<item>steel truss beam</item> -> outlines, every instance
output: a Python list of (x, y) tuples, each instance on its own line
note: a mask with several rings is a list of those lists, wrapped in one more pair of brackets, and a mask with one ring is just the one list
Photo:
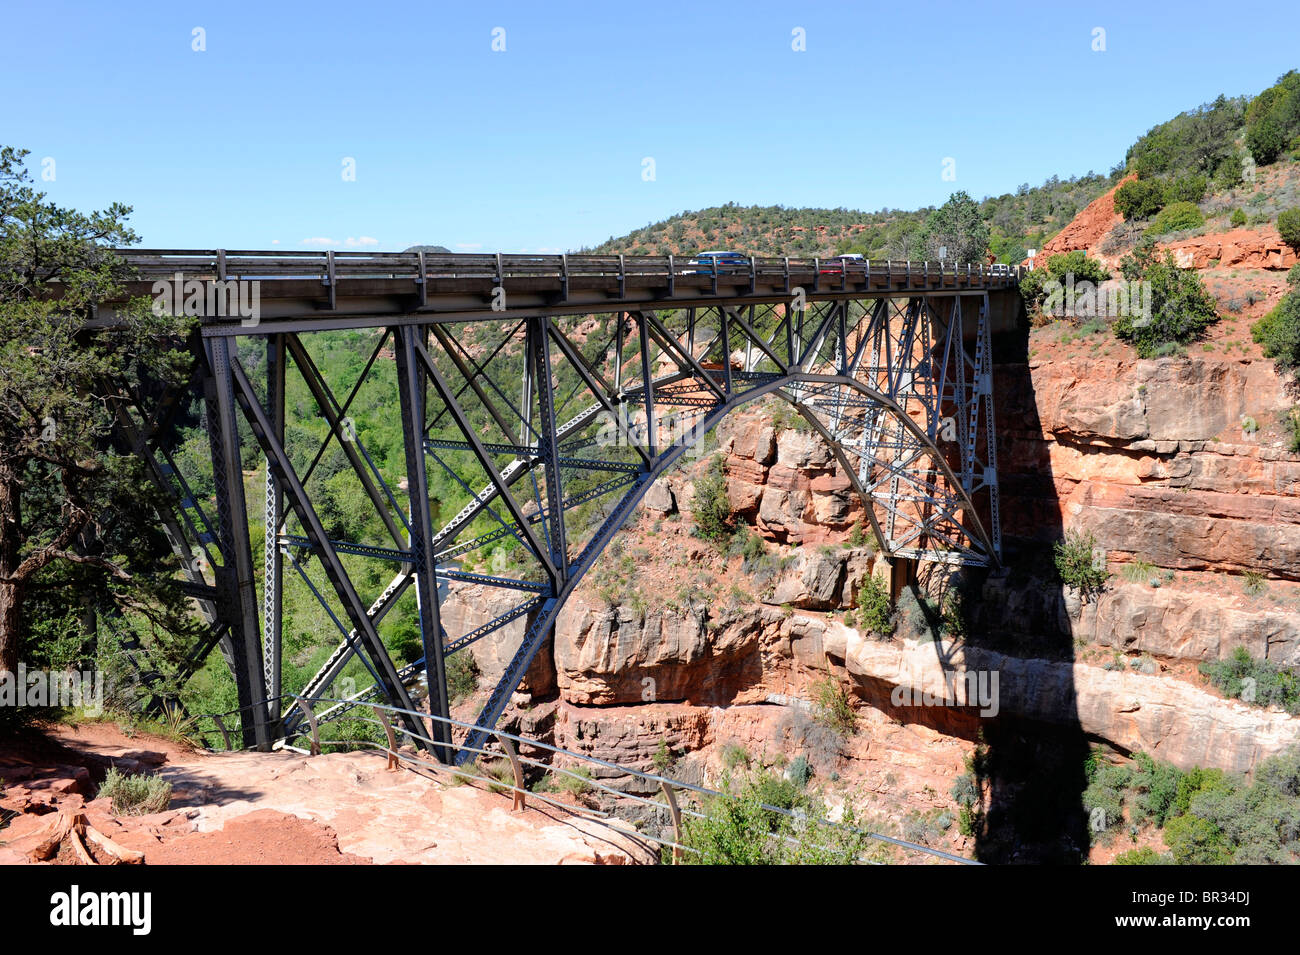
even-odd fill
[[(358, 653), (377, 683), (354, 700), (380, 696), (412, 709), (406, 684), (423, 676), (432, 714), (448, 716), (446, 657), (512, 625), (523, 629), (501, 678), (488, 692), (477, 723), (494, 726), (547, 638), (566, 602), (651, 486), (729, 412), (769, 394), (789, 400), (826, 442), (863, 503), (864, 515), (885, 557), (986, 565), (1000, 559), (989, 301), (967, 274), (959, 294), (938, 295), (932, 275), (921, 273), (927, 289), (916, 294), (831, 293), (668, 307), (613, 301), (605, 312), (614, 324), (585, 322), (552, 308), (508, 309), (486, 335), (468, 335), (441, 314), (373, 323), (385, 332), (342, 404), (291, 322), (247, 329), (247, 337), (266, 341), (266, 397), (259, 396), (234, 352), (236, 340), (219, 334), (204, 340), (199, 376), (207, 410), (218, 518), (216, 586), (204, 591), (237, 678), (247, 743), (265, 746), (300, 723), (291, 699), (266, 704), (285, 691), (281, 676), (284, 555), (344, 632), (336, 650), (298, 693), (322, 699)], [(347, 429), (347, 411), (365, 381), (372, 381), (385, 341), (391, 341), (403, 438), (405, 507), (400, 507), (384, 471)], [(313, 503), (312, 472), (335, 437), (384, 533), (381, 540), (341, 541), (328, 536)], [(242, 414), (267, 463), (260, 614), (245, 508), (237, 421)], [(295, 379), (311, 395), (329, 431), (305, 472), (296, 467), (286, 446), (286, 384)], [(385, 650), (377, 628), (413, 583), (423, 657), (399, 668)], [(461, 632), (448, 631), (442, 608), (451, 590), (469, 584), (504, 598), (487, 622)], [(429, 486), (429, 462), (450, 472), (463, 505), (439, 528)], [(348, 568), (375, 559), (398, 569), (367, 607)], [(168, 528), (180, 538), (202, 537), (205, 519), (196, 507), (181, 507)], [(152, 458), (160, 483), (174, 486), (165, 450), (136, 440), (131, 445)], [(305, 551), (315, 557), (331, 586), (317, 588), (300, 559)], [(450, 737), (435, 737), (435, 753), (449, 759)]]

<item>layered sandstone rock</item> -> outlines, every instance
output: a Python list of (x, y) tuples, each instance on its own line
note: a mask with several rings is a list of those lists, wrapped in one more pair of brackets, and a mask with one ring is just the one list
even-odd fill
[(1018, 658), (977, 648), (902, 641), (883, 642), (864, 638), (856, 632), (832, 623), (823, 635), (827, 652), (843, 656), (850, 677), (868, 688), (880, 683), (910, 691), (893, 697), (908, 702), (894, 711), (901, 718), (922, 718), (926, 709), (944, 707), (933, 700), (967, 700), (952, 688), (967, 671), (998, 674), (996, 700), (998, 714), (1019, 716), (1041, 722), (1068, 725), (1131, 752), (1143, 752), (1187, 770), (1198, 765), (1242, 772), (1300, 740), (1300, 720), (1283, 713), (1223, 700), (1179, 680), (1125, 671), (1110, 671), (1087, 665)]
[(1296, 252), (1283, 241), (1277, 229), (1271, 225), (1256, 230), (1241, 228), (1219, 233), (1192, 237), (1159, 246), (1172, 252), (1177, 265), (1184, 269), (1199, 269), (1236, 267), (1275, 270), (1287, 270), (1298, 261)]
[(1159, 659), (1197, 662), (1228, 659), (1237, 647), (1244, 647), (1254, 658), (1268, 660), (1280, 666), (1300, 666), (1300, 616), (1290, 606), (1270, 604), (1244, 595), (1153, 587), (1144, 582), (1127, 582), (1121, 577), (1113, 578), (1101, 594), (1086, 602), (1068, 590), (1014, 586), (1004, 577), (987, 580), (972, 605), (972, 625), (981, 631), (1042, 637), (1061, 636), (1054, 645), (1073, 647), (1080, 641), (1128, 653), (1148, 654)]
[[(1001, 468), (1011, 492), (1030, 500), (1004, 512), (1004, 528), (1010, 535), (1045, 540), (1058, 536), (1062, 526), (1092, 532), (1102, 547), (1170, 568), (1260, 572), (1300, 580), (1300, 459), (1273, 440), (1243, 429), (1243, 420), (1279, 420), (1292, 405), (1283, 382), (1267, 364), (1217, 359), (1078, 358), (1067, 362), (1036, 361), (1026, 366), (1001, 366), (996, 373)], [(1038, 493), (1023, 493), (1032, 484)]]

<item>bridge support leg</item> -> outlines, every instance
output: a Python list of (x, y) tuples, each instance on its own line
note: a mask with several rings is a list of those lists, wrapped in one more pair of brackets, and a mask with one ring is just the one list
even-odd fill
[(396, 361), (410, 505), (410, 544), (414, 559), (419, 619), (425, 663), (432, 738), (436, 741), (435, 754), (442, 763), (449, 764), (453, 758), (450, 742), (449, 705), (445, 670), (443, 630), (440, 619), (439, 597), (434, 556), (429, 547), (433, 534), (423, 442), (424, 428), (423, 377), (418, 363), (414, 336), (419, 332), (410, 328), (394, 328)]
[(208, 345), (205, 384), (206, 416), (212, 454), (224, 564), (217, 578), (230, 625), (229, 645), (241, 710), (244, 746), (267, 750), (270, 746), (269, 717), (265, 699), (265, 687), (252, 556), (235, 408), (234, 389), (228, 339), (215, 337)]

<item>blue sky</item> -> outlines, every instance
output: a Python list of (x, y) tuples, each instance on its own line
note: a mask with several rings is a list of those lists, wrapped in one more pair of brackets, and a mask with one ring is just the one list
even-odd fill
[[(596, 243), (684, 210), (725, 203), (909, 208), (940, 203), (956, 188), (979, 198), (1057, 175), (1107, 171), (1149, 127), (1220, 93), (1254, 93), (1300, 62), (1300, 31), (1282, 6), (1239, 18), (1221, 2), (1056, 4), (767, 2), (567, 4), (412, 3), (43, 3), (8, 4), (3, 14), (8, 87), (0, 104), (0, 142), (25, 148), (38, 181), (49, 157), (55, 179), (37, 183), (58, 203), (88, 210), (119, 200), (135, 207), (132, 222), (147, 247), (400, 249), (422, 242), (459, 250), (562, 251)], [(343, 179), (344, 159), (355, 159), (355, 181)], [(945, 158), (954, 159), (955, 181), (942, 179)], [(503, 28), (505, 51), (492, 50), (495, 28)], [(1095, 28), (1104, 29), (1105, 51), (1093, 50)], [(643, 178), (646, 157), (654, 160), (654, 179)], [(207, 49), (193, 50), (198, 27)], [(797, 29), (807, 49), (794, 50)]]

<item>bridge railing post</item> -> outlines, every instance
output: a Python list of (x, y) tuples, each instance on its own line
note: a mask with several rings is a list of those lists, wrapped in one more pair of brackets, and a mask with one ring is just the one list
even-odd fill
[(326, 275), (324, 279), (324, 283), (328, 288), (329, 306), (332, 311), (337, 308), (337, 292), (335, 259), (333, 250), (326, 250)]

